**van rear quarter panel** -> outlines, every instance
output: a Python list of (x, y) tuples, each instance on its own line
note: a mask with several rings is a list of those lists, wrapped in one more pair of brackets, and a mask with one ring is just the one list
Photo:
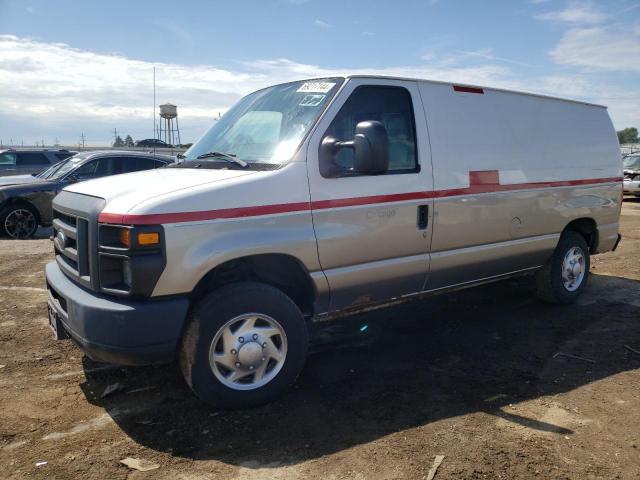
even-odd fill
[[(432, 154), (435, 192), (470, 188), (470, 171), (497, 171), (497, 182), (490, 181), (480, 193), (441, 196), (435, 200), (431, 268), (427, 289), (431, 289), (542, 265), (554, 249), (560, 233), (571, 220), (584, 217), (595, 219), (600, 232), (600, 250), (610, 250), (617, 236), (621, 194), (621, 164), (617, 138), (606, 109), (598, 106), (531, 95), (483, 89), (483, 93), (456, 92), (451, 85), (420, 82), (420, 90), (428, 124)], [(555, 182), (583, 180), (594, 179), (593, 185), (547, 186)]]

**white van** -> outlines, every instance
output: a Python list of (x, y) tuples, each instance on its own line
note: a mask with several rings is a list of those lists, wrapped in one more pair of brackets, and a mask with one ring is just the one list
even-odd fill
[(411, 79), (353, 76), (298, 81), (266, 88), (244, 97), (187, 151), (184, 160), (177, 166), (80, 183), (66, 188), (54, 200), (54, 240), (56, 259), (46, 267), (50, 321), (57, 338), (72, 337), (92, 359), (127, 364), (161, 363), (179, 359), (186, 381), (202, 400), (224, 407), (243, 407), (271, 400), (294, 381), (304, 365), (307, 348), (307, 320), (320, 319), (369, 306), (524, 275), (534, 275), (540, 298), (555, 303), (570, 303), (582, 292), (588, 279), (590, 255), (616, 249), (622, 193), (622, 173), (618, 141), (605, 107), (597, 105), (501, 90)]

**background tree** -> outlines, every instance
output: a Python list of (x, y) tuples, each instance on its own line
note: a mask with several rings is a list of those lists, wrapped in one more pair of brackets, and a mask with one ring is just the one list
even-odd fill
[(639, 143), (638, 133), (638, 129), (634, 127), (629, 127), (617, 132), (619, 143), (622, 144)]
[(132, 138), (129, 134), (125, 137), (124, 144), (127, 147), (134, 147), (134, 143)]
[(113, 144), (113, 147), (122, 147), (125, 145), (124, 142), (120, 136), (118, 134), (118, 137), (117, 135)]

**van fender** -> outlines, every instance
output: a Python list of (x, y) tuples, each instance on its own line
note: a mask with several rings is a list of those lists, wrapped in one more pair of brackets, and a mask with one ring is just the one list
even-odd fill
[(294, 259), (305, 271), (313, 283), (317, 298), (322, 305), (326, 296), (328, 304), (328, 284), (319, 264), (316, 242), (310, 212), (297, 212), (289, 214), (186, 224), (164, 225), (167, 253), (167, 264), (151, 296), (183, 294), (191, 294), (206, 275), (218, 267), (231, 261), (262, 255), (282, 255)]

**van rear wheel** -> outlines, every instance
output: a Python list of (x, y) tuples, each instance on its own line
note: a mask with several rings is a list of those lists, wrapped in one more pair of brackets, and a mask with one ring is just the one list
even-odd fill
[(590, 263), (589, 248), (583, 236), (576, 232), (568, 231), (562, 234), (558, 244), (552, 256), (544, 267), (535, 274), (537, 297), (547, 302), (557, 304), (568, 304), (574, 302), (585, 288), (589, 275)]
[(184, 335), (180, 350), (180, 367), (187, 383), (197, 396), (209, 404), (220, 408), (245, 408), (269, 402), (281, 394), (297, 379), (306, 359), (308, 335), (303, 315), (293, 301), (279, 290), (269, 285), (250, 282), (243, 282), (223, 287), (204, 297), (195, 307)]

